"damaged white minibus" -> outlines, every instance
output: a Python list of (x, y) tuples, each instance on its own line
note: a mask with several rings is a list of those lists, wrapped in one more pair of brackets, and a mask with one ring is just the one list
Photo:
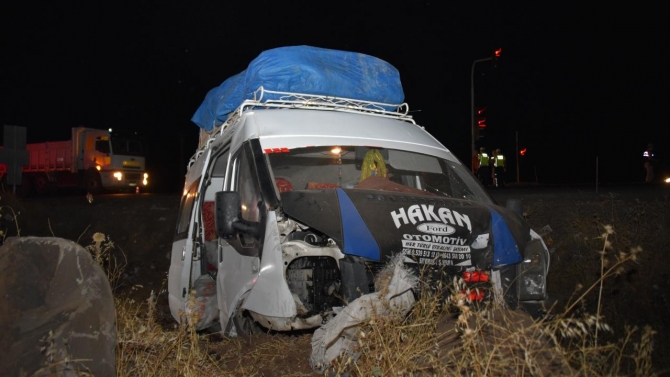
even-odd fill
[(486, 300), (497, 293), (510, 305), (540, 304), (545, 300), (549, 255), (546, 245), (519, 214), (495, 204), (466, 166), (409, 115), (396, 70), (386, 62), (366, 55), (301, 46), (266, 51), (242, 72), (211, 92), (193, 119), (201, 128), (200, 146), (189, 162), (171, 256), (169, 275), (169, 304), (173, 317), (181, 322), (188, 313), (197, 312), (199, 329), (218, 324), (227, 336), (271, 329), (279, 331), (315, 328), (332, 319), (345, 304), (374, 290), (374, 275), (394, 256), (402, 253), (406, 264), (449, 282), (456, 275), (474, 286), (488, 285), (491, 290), (474, 290), (473, 300)]

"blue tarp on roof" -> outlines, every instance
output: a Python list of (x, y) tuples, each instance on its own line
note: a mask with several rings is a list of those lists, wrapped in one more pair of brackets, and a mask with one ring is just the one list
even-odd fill
[(396, 68), (381, 59), (365, 54), (305, 46), (292, 46), (266, 50), (250, 63), (247, 69), (227, 79), (219, 86), (209, 91), (205, 99), (193, 116), (192, 121), (207, 131), (222, 124), (226, 120), (229, 113), (237, 108), (244, 100), (253, 98), (253, 94), (261, 85), (267, 90), (331, 96), (392, 104), (401, 104), (404, 100), (404, 95), (400, 81), (399, 73)]

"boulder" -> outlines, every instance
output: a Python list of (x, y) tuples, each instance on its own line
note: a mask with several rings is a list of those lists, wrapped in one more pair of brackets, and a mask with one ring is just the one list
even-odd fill
[(8, 238), (0, 250), (0, 363), (3, 376), (44, 376), (49, 375), (72, 376), (92, 374), (96, 376), (115, 376), (115, 348), (116, 338), (114, 301), (109, 283), (103, 270), (93, 260), (89, 252), (77, 243), (60, 238), (34, 237)]

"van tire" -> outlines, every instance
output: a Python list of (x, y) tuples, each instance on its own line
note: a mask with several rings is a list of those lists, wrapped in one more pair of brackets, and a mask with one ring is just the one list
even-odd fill
[(243, 301), (241, 299), (231, 319), (236, 332), (238, 337), (248, 337), (254, 335), (260, 334), (264, 332), (262, 327), (253, 318), (247, 311), (241, 308)]

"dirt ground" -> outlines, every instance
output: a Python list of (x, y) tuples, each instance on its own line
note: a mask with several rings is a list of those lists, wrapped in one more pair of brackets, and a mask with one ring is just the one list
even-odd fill
[[(60, 237), (76, 241), (83, 246), (91, 245), (93, 233), (100, 232), (109, 237), (126, 257), (128, 262), (118, 293), (130, 292), (138, 298), (148, 298), (152, 290), (158, 292), (163, 284), (167, 285), (167, 273), (170, 263), (169, 256), (180, 198), (178, 194), (112, 194), (95, 196), (93, 203), (88, 203), (84, 193), (76, 193), (52, 194), (41, 197), (31, 197), (20, 200), (13, 199), (9, 194), (2, 195), (0, 205), (12, 207), (17, 216), (21, 236)], [(5, 217), (10, 213), (7, 208), (3, 208), (0, 226), (10, 236), (16, 235), (16, 226)]]
[[(536, 231), (547, 225), (553, 230), (545, 237), (551, 252), (551, 265), (548, 280), (549, 295), (558, 300), (556, 308), (559, 312), (565, 308), (568, 301), (580, 295), (599, 278), (601, 271), (601, 261), (598, 252), (603, 250), (603, 240), (598, 238), (605, 231), (602, 225), (612, 225), (615, 233), (607, 239), (612, 242), (612, 249), (607, 251), (605, 258), (611, 267), (616, 261), (615, 255), (639, 246), (644, 250), (636, 261), (625, 264), (622, 272), (604, 281), (601, 302), (604, 321), (612, 327), (614, 332), (605, 336), (607, 340), (615, 342), (625, 336), (625, 326), (641, 329), (648, 324), (657, 333), (654, 339), (653, 363), (656, 371), (670, 371), (670, 341), (667, 337), (670, 313), (670, 185), (633, 185), (620, 187), (599, 187), (597, 194), (594, 187), (568, 187), (522, 188), (489, 192), (503, 206), (510, 197), (523, 200), (527, 220)], [(596, 314), (598, 299), (598, 287), (585, 298), (584, 304), (578, 307), (578, 312)], [(584, 287), (580, 290), (576, 289), (577, 284)]]
[[(597, 251), (602, 249), (602, 241), (596, 238), (603, 232), (602, 224), (612, 224), (616, 232), (612, 241), (615, 252), (628, 251), (630, 247), (641, 246), (644, 250), (636, 264), (628, 265), (621, 274), (606, 281), (603, 287), (602, 314), (615, 331), (609, 338), (614, 341), (623, 335), (624, 326), (650, 326), (659, 333), (655, 337), (654, 363), (657, 370), (670, 369), (670, 341), (663, 337), (670, 315), (670, 285), (668, 281), (670, 270), (670, 220), (669, 187), (600, 188), (598, 195), (592, 188), (509, 188), (489, 191), (502, 206), (510, 198), (523, 199), (527, 219), (536, 231), (548, 224), (552, 230), (545, 238), (552, 251), (548, 288), (550, 295), (558, 300), (558, 308), (564, 308), (579, 283), (586, 288), (596, 281), (600, 273), (600, 257)], [(129, 259), (119, 292), (144, 301), (152, 291), (160, 292), (166, 288), (170, 251), (180, 198), (178, 194), (113, 194), (96, 196), (92, 204), (88, 203), (83, 193), (55, 194), (18, 200), (6, 193), (0, 193), (1, 218), (0, 226), (8, 236), (16, 236), (16, 227), (7, 214), (13, 209), (16, 214), (22, 236), (56, 236), (76, 241), (85, 246), (91, 244), (93, 233), (100, 232), (109, 236)], [(283, 360), (276, 360), (274, 371), (263, 371), (271, 375), (279, 371), (293, 375), (314, 375), (309, 366), (309, 335), (293, 335), (285, 340), (305, 342), (305, 355), (287, 355)], [(588, 295), (581, 312), (596, 313), (598, 296), (596, 291)], [(158, 295), (158, 302), (166, 327), (172, 323), (166, 303), (166, 293)], [(243, 362), (238, 357), (230, 358), (230, 349), (215, 349), (223, 364)], [(260, 337), (241, 345), (249, 349), (263, 345), (267, 340)], [(237, 355), (250, 355), (243, 350), (234, 350)]]

